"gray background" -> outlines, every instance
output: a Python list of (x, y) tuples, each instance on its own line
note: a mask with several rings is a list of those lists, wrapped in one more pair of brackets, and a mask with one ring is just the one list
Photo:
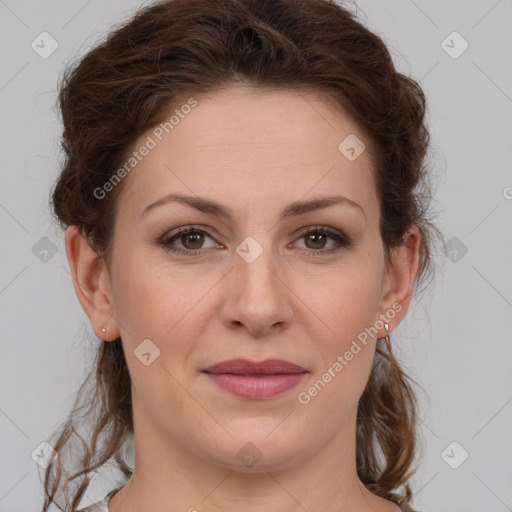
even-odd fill
[[(413, 483), (416, 496), (413, 504), (423, 512), (504, 512), (512, 509), (512, 385), (511, 363), (512, 301), (511, 271), (512, 155), (511, 0), (450, 1), (398, 0), (383, 2), (366, 0), (357, 2), (362, 21), (385, 39), (399, 69), (420, 81), (429, 100), (429, 123), (432, 136), (431, 163), (438, 187), (433, 208), (449, 247), (438, 246), (435, 256), (439, 276), (391, 337), (399, 357), (419, 385), (423, 458)], [(0, 279), (2, 337), (0, 423), (0, 512), (34, 512), (41, 509), (43, 471), (30, 456), (70, 411), (75, 392), (84, 377), (95, 338), (73, 290), (61, 233), (51, 225), (47, 197), (58, 172), (60, 125), (54, 108), (57, 79), (66, 62), (85, 51), (113, 25), (128, 18), (141, 1), (28, 1), (0, 0), (0, 35), (2, 46), (0, 88), (2, 151), (0, 213), (3, 246)], [(118, 480), (107, 472), (97, 477), (82, 506), (101, 498)], [(59, 43), (56, 52), (43, 59), (30, 45), (45, 30)], [(459, 56), (463, 44), (456, 31), (470, 46)]]

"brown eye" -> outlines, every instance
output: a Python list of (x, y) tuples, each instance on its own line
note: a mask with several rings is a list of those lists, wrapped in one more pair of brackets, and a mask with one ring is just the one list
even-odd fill
[(324, 233), (318, 232), (311, 232), (310, 234), (304, 235), (306, 241), (306, 245), (311, 249), (324, 249), (328, 237)]
[[(168, 251), (180, 254), (189, 255), (196, 255), (201, 254), (203, 249), (214, 248), (220, 247), (210, 235), (206, 231), (195, 228), (183, 228), (175, 232), (164, 236), (159, 239), (158, 244)], [(210, 246), (206, 245), (208, 239), (211, 240)]]
[(184, 247), (192, 250), (196, 249), (200, 249), (204, 241), (204, 234), (198, 231), (194, 231), (189, 233), (181, 235), (180, 239)]
[[(330, 255), (344, 249), (349, 248), (352, 244), (350, 240), (341, 233), (332, 231), (323, 227), (319, 227), (317, 228), (309, 229), (301, 233), (301, 234), (298, 240), (302, 241), (303, 239), (306, 248), (306, 252), (314, 256)], [(333, 242), (330, 246), (327, 246), (329, 239)]]

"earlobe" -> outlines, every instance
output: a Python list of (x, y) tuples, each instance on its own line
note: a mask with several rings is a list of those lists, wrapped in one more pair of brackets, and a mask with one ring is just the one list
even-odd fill
[[(114, 313), (113, 302), (108, 271), (103, 258), (98, 256), (89, 244), (87, 238), (83, 236), (77, 226), (72, 225), (67, 228), (65, 239), (66, 251), (75, 290), (77, 297), (88, 317), (96, 336), (102, 339), (115, 339), (120, 335)], [(101, 332), (104, 327), (106, 332)]]
[[(394, 309), (393, 319), (389, 321), (390, 330), (398, 325), (405, 315), (409, 307), (412, 296), (413, 289), (419, 266), (419, 261), (420, 241), (421, 235), (417, 225), (413, 225), (408, 228), (403, 237), (404, 241), (402, 245), (392, 250), (392, 259), (387, 271), (387, 276), (389, 287), (387, 292), (382, 301), (382, 305), (385, 310), (380, 312), (384, 314), (391, 309)], [(396, 307), (397, 303), (402, 307)]]

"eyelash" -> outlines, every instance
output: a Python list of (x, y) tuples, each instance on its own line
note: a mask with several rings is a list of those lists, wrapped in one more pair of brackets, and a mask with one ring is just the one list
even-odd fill
[[(353, 245), (351, 241), (346, 237), (323, 226), (318, 226), (302, 231), (296, 239), (299, 240), (307, 235), (314, 233), (320, 233), (328, 236), (339, 244), (328, 249), (320, 249), (318, 250), (308, 249), (304, 251), (311, 256), (326, 256), (336, 253)], [(192, 256), (201, 254), (201, 250), (187, 250), (171, 247), (171, 243), (179, 238), (188, 234), (205, 234), (213, 239), (213, 237), (205, 230), (190, 226), (180, 228), (176, 233), (169, 237), (167, 230), (163, 236), (159, 237), (158, 244), (168, 251), (177, 254), (182, 254), (188, 256)]]

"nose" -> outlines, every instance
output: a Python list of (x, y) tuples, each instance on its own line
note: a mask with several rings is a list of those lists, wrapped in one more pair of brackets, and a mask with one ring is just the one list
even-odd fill
[(291, 321), (292, 315), (292, 308), (290, 302), (292, 292), (277, 258), (270, 249), (265, 249), (254, 261), (235, 255), (233, 267), (226, 278), (225, 298), (222, 310), (223, 323), (230, 329), (245, 330), (254, 337), (264, 337), (281, 331), (287, 328)]

